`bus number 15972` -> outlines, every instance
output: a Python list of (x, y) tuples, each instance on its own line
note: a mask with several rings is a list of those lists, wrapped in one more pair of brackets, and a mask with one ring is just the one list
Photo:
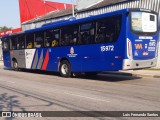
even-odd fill
[(101, 50), (102, 52), (109, 51), (114, 51), (114, 46), (112, 45), (108, 45), (110, 46), (101, 46)]

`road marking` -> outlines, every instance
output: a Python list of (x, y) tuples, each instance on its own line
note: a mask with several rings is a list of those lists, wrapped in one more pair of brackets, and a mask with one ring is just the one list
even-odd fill
[(81, 95), (71, 93), (65, 92), (62, 93), (66, 94), (79, 97), (90, 99), (98, 101), (106, 102), (110, 102), (111, 101), (99, 99), (91, 97), (89, 97)]
[(4, 80), (0, 80), (0, 81), (8, 83), (10, 83), (14, 84), (16, 82), (12, 81)]
[(54, 89), (54, 90), (47, 89), (43, 91), (50, 92), (56, 92), (58, 95), (58, 93), (63, 94), (65, 94), (74, 96), (84, 98), (93, 100), (103, 102), (107, 102), (107, 103), (111, 101), (95, 98), (94, 97), (90, 97), (78, 94), (74, 94), (69, 92), (65, 92), (61, 90), (57, 89), (58, 90)]

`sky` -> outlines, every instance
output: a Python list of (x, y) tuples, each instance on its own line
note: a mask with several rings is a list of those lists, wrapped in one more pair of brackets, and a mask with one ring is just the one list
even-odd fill
[[(0, 4), (0, 26), (5, 26), (15, 28), (19, 28), (21, 26), (20, 23), (20, 16), (19, 9), (19, 5), (18, 1), (20, 0), (0, 0), (1, 1)], [(49, 1), (58, 2), (67, 3), (71, 3), (71, 0), (47, 0)]]

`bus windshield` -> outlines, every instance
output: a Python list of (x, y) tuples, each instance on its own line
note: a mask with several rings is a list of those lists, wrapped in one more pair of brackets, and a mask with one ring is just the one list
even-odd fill
[(131, 12), (131, 28), (134, 33), (139, 33), (137, 34), (149, 33), (149, 34), (153, 33), (153, 34), (157, 32), (157, 15), (155, 14), (150, 13), (146, 12)]

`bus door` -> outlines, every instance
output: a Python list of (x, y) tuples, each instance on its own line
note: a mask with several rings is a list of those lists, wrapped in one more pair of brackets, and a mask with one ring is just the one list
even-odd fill
[(3, 54), (4, 66), (9, 67), (11, 67), (11, 61), (10, 54), (10, 50), (9, 45), (10, 47), (9, 43), (9, 39), (7, 38), (3, 38), (2, 40), (2, 44)]
[(90, 71), (92, 71), (90, 72), (100, 70), (101, 62), (102, 62), (101, 60), (100, 51), (100, 47), (97, 45), (87, 45), (89, 46), (85, 46), (81, 49), (85, 50), (83, 51), (82, 60), (82, 71), (87, 71), (85, 72)]
[(100, 49), (97, 49), (98, 47), (95, 43), (96, 22), (86, 22), (88, 23), (81, 24), (80, 27), (80, 35), (79, 44), (81, 44), (84, 46), (81, 46), (82, 56), (82, 71), (90, 71), (94, 70), (98, 67), (97, 64), (99, 62), (98, 59), (99, 61), (98, 57), (99, 59), (98, 54), (99, 56), (98, 51)]
[[(120, 68), (119, 63), (121, 63), (121, 57), (118, 56), (118, 60), (116, 56), (120, 54), (118, 53), (120, 52), (115, 50), (119, 49), (118, 50), (122, 47), (120, 45), (115, 48), (115, 45), (119, 38), (121, 30), (121, 26), (122, 16), (121, 14), (116, 14), (118, 15), (108, 16), (97, 20), (96, 23), (94, 22), (81, 25), (81, 34), (83, 42), (85, 45), (83, 49), (84, 53), (82, 65), (84, 71), (92, 71), (92, 70), (96, 71), (109, 70), (107, 69), (114, 70), (116, 67), (117, 69)], [(118, 68), (116, 66), (115, 68), (115, 63), (119, 66)]]
[(156, 57), (158, 43), (157, 24), (157, 15), (149, 12), (134, 11), (136, 12), (131, 12), (130, 17), (129, 23), (130, 21), (130, 27), (127, 27), (127, 52), (128, 58), (132, 58), (135, 60), (143, 60), (152, 59)]

